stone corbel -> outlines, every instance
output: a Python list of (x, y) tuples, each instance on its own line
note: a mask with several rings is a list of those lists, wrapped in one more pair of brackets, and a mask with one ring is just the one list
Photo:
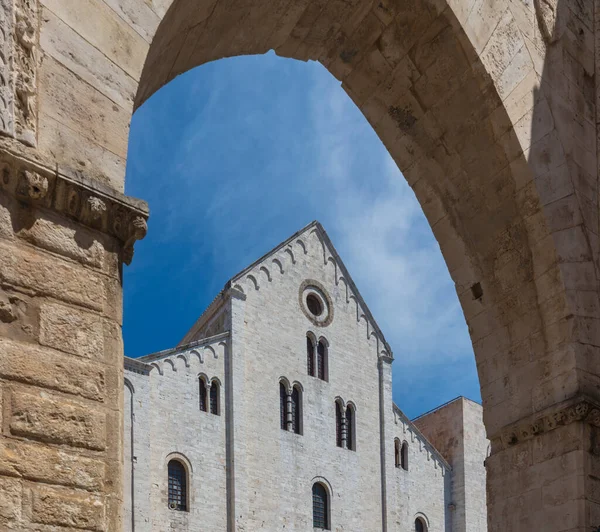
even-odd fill
[(144, 238), (147, 231), (148, 207), (146, 202), (126, 196), (96, 181), (74, 174), (70, 175), (48, 167), (42, 163), (29, 160), (21, 155), (0, 150), (0, 190), (13, 196), (23, 203), (55, 211), (86, 226), (116, 238), (121, 244), (123, 263), (128, 264), (132, 262), (134, 242)]
[(600, 406), (587, 397), (581, 396), (552, 407), (535, 415), (504, 428), (499, 434), (490, 437), (493, 443), (492, 449), (506, 449), (534, 438), (539, 435), (576, 422), (583, 422), (600, 428)]

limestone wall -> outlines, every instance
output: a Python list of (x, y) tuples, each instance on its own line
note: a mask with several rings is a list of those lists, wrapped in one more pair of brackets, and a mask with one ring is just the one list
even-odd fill
[(420, 433), (417, 429), (397, 408), (393, 408), (392, 427), (391, 433), (393, 438), (408, 444), (408, 469), (396, 467), (393, 453), (388, 468), (393, 488), (389, 496), (390, 515), (393, 523), (389, 530), (396, 532), (414, 531), (415, 520), (418, 516), (424, 519), (430, 531), (456, 532), (452, 525), (451, 516), (448, 506), (451, 501), (451, 485), (453, 473), (450, 467), (436, 450)]
[(489, 450), (489, 442), (486, 437), (482, 416), (482, 406), (472, 401), (461, 397), (415, 420), (415, 424), (451, 465), (453, 471), (451, 497), (452, 508), (451, 519), (453, 532), (478, 532), (487, 530), (486, 473), (484, 463)]
[[(227, 335), (221, 335), (191, 348), (175, 350), (167, 355), (144, 359), (147, 364), (126, 360), (125, 427), (125, 506), (124, 531), (132, 532), (132, 511), (136, 532), (162, 532), (166, 530), (195, 531), (202, 529), (226, 530), (226, 509), (225, 418), (223, 414), (224, 392), (221, 385), (221, 416), (200, 411), (198, 377), (201, 374), (224, 383), (224, 363)], [(175, 511), (168, 508), (167, 487), (167, 463), (173, 457), (180, 459), (189, 469), (189, 511)], [(134, 482), (133, 510), (126, 504), (130, 504), (131, 458), (132, 454)], [(126, 417), (132, 413), (127, 402), (131, 397), (133, 388), (133, 419)], [(133, 453), (129, 443), (133, 427)]]

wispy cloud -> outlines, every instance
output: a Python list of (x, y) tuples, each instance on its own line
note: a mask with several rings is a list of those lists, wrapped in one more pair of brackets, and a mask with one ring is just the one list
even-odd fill
[[(375, 133), (333, 77), (317, 64), (288, 61), (269, 54), (261, 57), (236, 58), (204, 66), (171, 83), (142, 108), (142, 116), (134, 120), (129, 180), (150, 200), (153, 213), (149, 237), (137, 248), (148, 255), (146, 270), (136, 272), (137, 290), (155, 288), (156, 278), (174, 311), (170, 327), (155, 330), (163, 343), (152, 348), (167, 347), (184, 333), (180, 322), (191, 324), (222, 282), (310, 220), (319, 219), (326, 228), (395, 353), (394, 376), (394, 397), (411, 416), (462, 393), (477, 397), (478, 387), (470, 342), (458, 300), (438, 246), (413, 193)], [(134, 306), (135, 319), (145, 334), (152, 319), (152, 307)], [(126, 321), (126, 333), (135, 336), (134, 328)]]

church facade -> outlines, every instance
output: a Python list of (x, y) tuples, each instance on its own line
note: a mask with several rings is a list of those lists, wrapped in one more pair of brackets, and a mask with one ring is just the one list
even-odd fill
[(353, 532), (476, 532), (486, 531), (485, 459), (488, 448), (480, 405), (461, 397), (411, 422), (392, 401), (392, 351), (321, 224), (313, 222), (230, 280), (177, 347), (136, 359), (125, 358), (125, 449), (124, 520), (126, 532), (207, 531), (302, 531), (327, 530)]

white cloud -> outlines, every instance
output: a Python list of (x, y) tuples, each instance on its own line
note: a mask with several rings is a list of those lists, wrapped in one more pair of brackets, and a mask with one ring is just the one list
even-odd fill
[[(325, 70), (315, 76), (315, 84), (311, 96), (312, 118), (320, 150), (314, 173), (325, 177), (326, 186), (331, 188), (331, 209), (324, 223), (396, 354), (403, 364), (423, 367), (439, 364), (442, 358), (446, 364), (474, 357), (461, 309), (440, 251), (416, 198), (394, 162), (350, 100), (339, 86), (333, 86)], [(375, 160), (364, 162), (355, 157), (357, 143), (372, 143)]]

